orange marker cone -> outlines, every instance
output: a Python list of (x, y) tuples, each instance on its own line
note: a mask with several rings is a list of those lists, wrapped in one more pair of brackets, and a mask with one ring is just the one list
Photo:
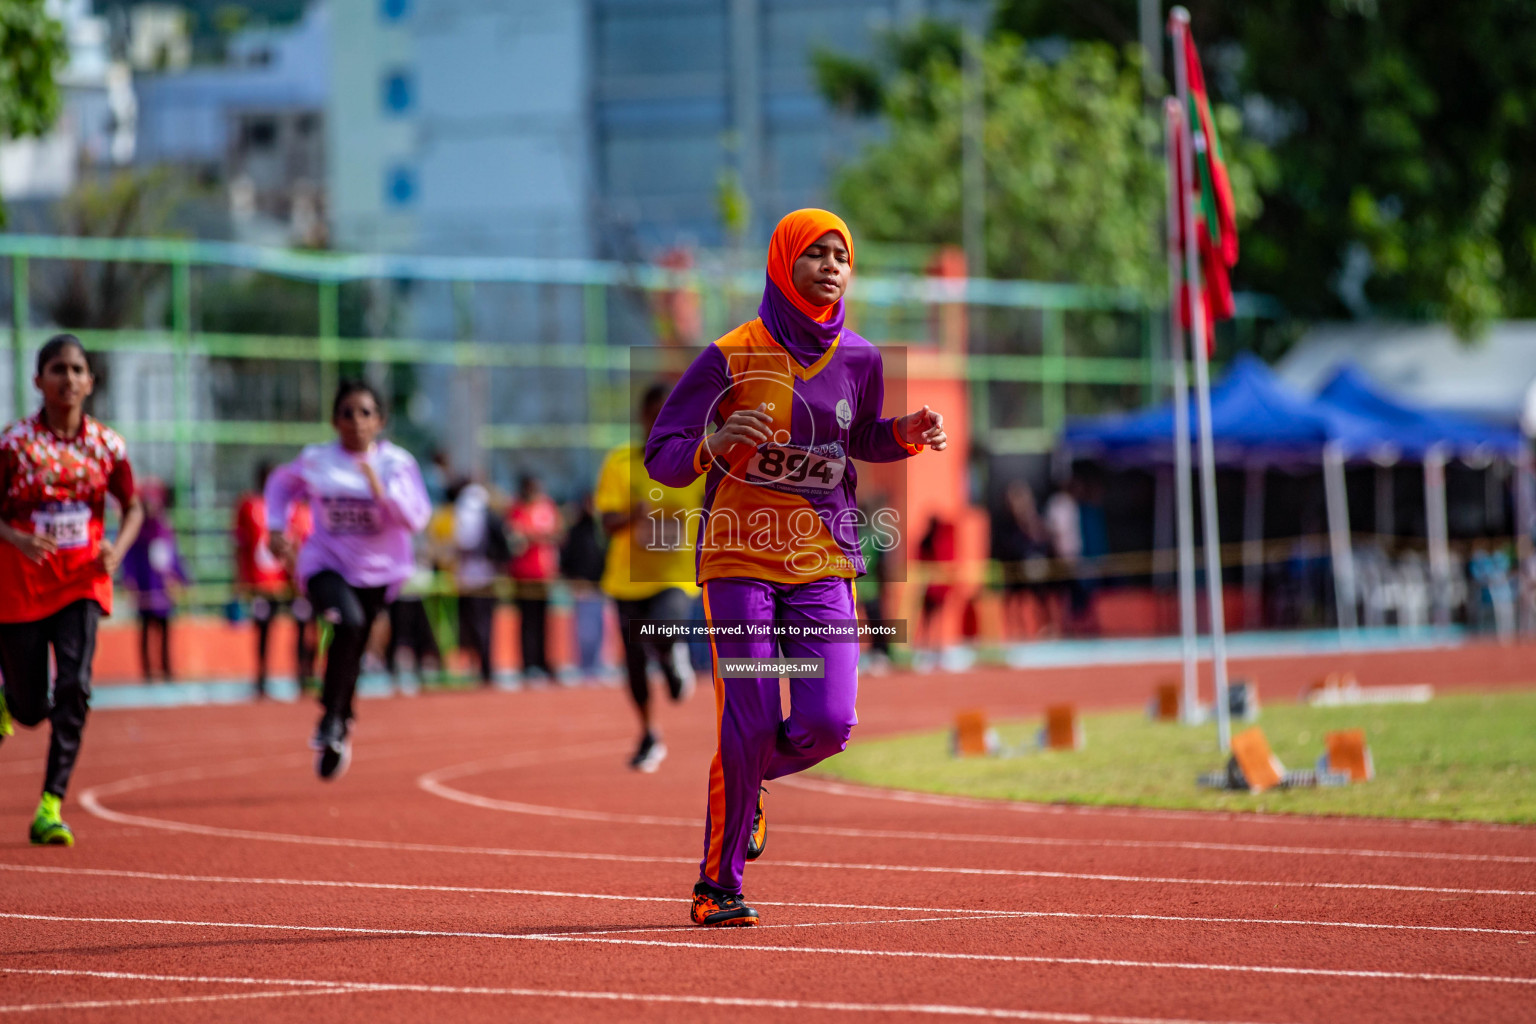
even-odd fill
[(1081, 749), (1085, 743), (1081, 721), (1078, 717), (1074, 704), (1061, 704), (1048, 707), (1046, 711), (1046, 726), (1043, 732), (1042, 745), (1048, 749), (1067, 750)]
[(988, 756), (998, 752), (999, 742), (995, 730), (989, 728), (985, 712), (981, 710), (967, 710), (957, 715), (951, 739), (951, 747), (952, 755), (957, 757), (978, 756)]

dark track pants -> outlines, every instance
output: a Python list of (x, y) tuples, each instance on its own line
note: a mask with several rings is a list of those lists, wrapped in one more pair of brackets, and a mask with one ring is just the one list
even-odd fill
[[(554, 674), (548, 660), (546, 649), (548, 599), (544, 596), (531, 596), (520, 593), (514, 600), (519, 613), (519, 630), (522, 664), (522, 671), (539, 670), (552, 679)], [(534, 586), (523, 585), (530, 595), (536, 590), (538, 594), (542, 595), (544, 591), (542, 584)]]
[(675, 700), (680, 696), (683, 684), (674, 660), (674, 645), (684, 642), (667, 639), (646, 642), (631, 636), (632, 623), (650, 620), (688, 620), (690, 611), (688, 594), (679, 588), (669, 588), (651, 597), (639, 600), (617, 600), (617, 611), (630, 691), (636, 707), (643, 711), (648, 707), (650, 698), (648, 656), (654, 657), (666, 680), (671, 697)]
[[(170, 653), (169, 615), (161, 613), (141, 611), (139, 615), (140, 627), (140, 638), (139, 643), (142, 675), (145, 683), (153, 681), (151, 652), (153, 647), (158, 646), (161, 673), (165, 681), (169, 682), (172, 676)], [(151, 639), (151, 632), (158, 632), (158, 645), (154, 644)]]
[(390, 638), (385, 653), (385, 667), (392, 676), (397, 673), (399, 653), (402, 649), (412, 651), (416, 673), (422, 673), (426, 662), (441, 663), (441, 653), (425, 608), (425, 601), (419, 597), (398, 598), (389, 605)]
[(251, 617), (256, 630), (257, 675), (256, 686), (258, 693), (265, 693), (267, 680), (268, 652), (271, 624), (277, 613), (285, 608), (294, 620), (296, 635), (296, 677), (300, 687), (314, 675), (315, 649), (316, 641), (311, 617), (310, 602), (298, 597), (288, 601), (267, 595), (258, 595), (251, 601)]
[(458, 597), (459, 627), (460, 646), (474, 652), (482, 684), (490, 685), (494, 677), (493, 654), (493, 622), (498, 601), (494, 594), (464, 594)]
[[(0, 672), (4, 678), (4, 695), (11, 715), (23, 726), (36, 727), (46, 718), (51, 722), (51, 736), (43, 791), (64, 797), (78, 756), (90, 698), (90, 677), (101, 607), (93, 600), (81, 599), (43, 619), (30, 622), (0, 624)], [(50, 702), (49, 651), (51, 645), (56, 665)]]

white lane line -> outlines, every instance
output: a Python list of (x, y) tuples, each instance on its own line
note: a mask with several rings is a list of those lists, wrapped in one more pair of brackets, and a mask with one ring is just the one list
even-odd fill
[[(271, 748), (272, 742), (252, 739), (251, 731), (224, 730), (200, 733), (198, 739), (173, 744), (141, 742), (137, 744), (118, 742), (105, 749), (93, 741), (87, 764), (93, 771), (142, 765), (151, 751), (156, 759), (206, 758), (210, 754), (227, 757), (233, 744), (243, 744), (254, 752)], [(464, 739), (462, 726), (424, 733), (391, 730), (383, 733), (365, 732), (363, 741), (370, 761), (415, 756), (421, 751), (410, 747), (395, 749), (387, 745), (394, 741), (418, 742), (435, 739)], [(0, 761), (0, 775), (42, 773), (46, 744), (26, 759)], [(312, 765), (313, 755), (256, 755), (252, 756), (292, 762), (297, 765)], [(630, 749), (614, 742), (603, 753), (626, 754)], [(301, 730), (292, 746), (301, 748), (304, 734)]]
[[(772, 901), (753, 899), (754, 906), (771, 907), (950, 914), (956, 920), (1002, 917), (1080, 920), (1110, 920), (1281, 926), (1527, 936), (1536, 934), (1536, 929), (1448, 926), (1349, 921), (1173, 915), (1141, 913), (1106, 913), (835, 903), (800, 901)], [(129, 878), (194, 883), (338, 888), (347, 889), (505, 895), (687, 905), (687, 898), (613, 894), (537, 889), (231, 876), (211, 876), (125, 870), (6, 864), (0, 863), (0, 871)]]
[[(687, 897), (610, 894), (540, 889), (463, 886), (231, 876), (207, 876), (115, 869), (73, 868), (39, 865), (0, 864), (0, 870), (38, 873), (84, 875), (195, 883), (263, 885), (479, 894), (509, 895), (635, 902), (646, 902), (685, 906), (690, 902)], [(986, 908), (959, 908), (790, 901), (769, 901), (753, 900), (755, 904), (763, 906), (894, 912), (945, 913), (970, 917), (1003, 914), (1010, 916), (1039, 916), (1030, 912), (1002, 911)]]
[(1000, 877), (1022, 877), (1149, 884), (1232, 886), (1247, 886), (1265, 888), (1300, 888), (1410, 892), (1464, 895), (1536, 896), (1536, 891), (1415, 886), (1372, 883), (1352, 883), (1273, 880), (1211, 879), (1043, 871), (1037, 870), (940, 867), (928, 866), (773, 860), (754, 862), (754, 870), (760, 870), (766, 866), (804, 868), (823, 870), (859, 870), (889, 872), (907, 872)]
[(1004, 963), (1027, 963), (1056, 966), (1085, 966), (1173, 971), (1195, 971), (1376, 980), (1536, 986), (1536, 977), (1254, 965), (1148, 961), (1106, 958), (1066, 957), (833, 947), (778, 946), (744, 943), (625, 939), (554, 933), (509, 933), (238, 922), (224, 922), (169, 919), (50, 915), (0, 912), (0, 918), (61, 923), (119, 924), (331, 934), (383, 935), (416, 938), (456, 938), (577, 943), (741, 952)]
[[(774, 832), (858, 838), (910, 840), (928, 842), (990, 843), (1063, 848), (1094, 848), (1155, 849), (1249, 853), (1289, 856), (1322, 856), (1516, 864), (1536, 864), (1536, 857), (1348, 848), (1329, 848), (1185, 841), (1090, 839), (896, 830), (881, 830), (828, 826), (794, 825), (775, 821)], [(435, 796), (481, 809), (592, 822), (700, 829), (700, 820), (557, 807), (482, 796), (447, 785), (447, 781), (506, 767), (493, 758), (422, 773), (416, 781), (418, 787)]]
[(167, 997), (109, 1000), (90, 1000), (26, 1004), (0, 1004), (0, 1013), (115, 1008), (194, 1003), (208, 1003), (306, 996), (349, 994), (355, 990), (343, 987), (334, 989), (314, 988), (253, 993), (235, 993), (197, 996)]
[[(458, 846), (302, 835), (216, 827), (131, 815), (111, 810), (101, 803), (100, 795), (140, 788), (140, 777), (86, 789), (79, 801), (90, 814), (120, 824), (216, 837), (359, 849), (531, 858), (635, 864), (697, 864), (693, 858), (667, 857)], [(1271, 887), (1431, 893), (1457, 895), (1536, 896), (1536, 891), (1395, 885), (1390, 884), (1182, 878), (1004, 869), (782, 860), (757, 861), (757, 869), (770, 868), (896, 872), (991, 877), (1034, 878), (1156, 884)]]
[(887, 1004), (625, 992), (424, 984), (347, 982), (306, 979), (275, 979), (162, 975), (105, 971), (5, 968), (11, 973), (94, 977), (114, 979), (192, 983), (321, 986), (358, 993), (389, 992), (418, 994), (473, 995), (599, 1001), (603, 1002), (671, 1004), (760, 1009), (778, 1009), (973, 1017), (1051, 1022), (1058, 1024), (1245, 1024), (1237, 1021), (1202, 1021), (1183, 1019), (1043, 1011), (944, 1004)]
[(1530, 826), (1491, 822), (1458, 821), (1434, 819), (1397, 819), (1362, 816), (1342, 817), (1252, 812), (1227, 812), (1128, 807), (1106, 807), (1083, 804), (1046, 804), (1021, 801), (958, 796), (862, 785), (802, 775), (779, 778), (779, 784), (830, 795), (957, 808), (1057, 816), (1091, 816), (1158, 819), (1262, 825), (1289, 825), (1395, 829), (1452, 830), (1519, 834), (1528, 832)]
[[(200, 781), (251, 773), (260, 769), (285, 764), (312, 764), (312, 754), (291, 753), (278, 755), (255, 756), (212, 766), (194, 765), (129, 777), (94, 787), (92, 791), (110, 795), (163, 785)], [(510, 768), (541, 765), (622, 753), (628, 749), (612, 741), (583, 743), (541, 751), (526, 751), (508, 755), (501, 755), (494, 759)], [(413, 749), (392, 750), (386, 747), (378, 751), (376, 756), (381, 760), (415, 755), (420, 752)]]
[[(998, 912), (961, 918), (950, 916), (918, 918), (867, 919), (781, 923), (760, 923), (751, 927), (754, 933), (775, 929), (788, 929), (888, 925), (943, 922), (1000, 920), (1004, 919), (1019, 920), (1023, 915), (1005, 912)], [(652, 933), (679, 933), (698, 934), (700, 926), (690, 923), (682, 924), (650, 926), (643, 925), (597, 930), (544, 931), (527, 936), (538, 939), (576, 936), (583, 937), (617, 935), (632, 935)]]

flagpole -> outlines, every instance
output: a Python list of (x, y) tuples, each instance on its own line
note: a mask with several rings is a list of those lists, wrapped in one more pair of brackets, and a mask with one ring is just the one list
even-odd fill
[(1178, 579), (1183, 691), (1181, 718), (1187, 724), (1197, 724), (1200, 718), (1196, 642), (1197, 633), (1189, 417), (1189, 393), (1186, 349), (1180, 311), (1182, 306), (1179, 210), (1179, 189), (1183, 176), (1179, 170), (1182, 116), (1178, 101), (1170, 96), (1165, 102), (1165, 145), (1168, 171), (1167, 248), (1169, 283), (1169, 343), (1173, 380), (1174, 434), (1173, 438), (1177, 512)]
[[(1230, 723), (1219, 530), (1212, 431), (1206, 327), (1195, 224), (1194, 197), (1190, 190), (1196, 174), (1191, 123), (1185, 125), (1179, 136), (1183, 165), (1190, 170), (1183, 209), (1185, 271), (1190, 295), (1190, 345), (1194, 355), (1201, 466), (1203, 528), (1219, 747), (1224, 753), (1230, 749)], [(1170, 11), (1169, 28), (1173, 41), (1176, 93), (1183, 111), (1188, 111), (1189, 91), (1186, 45), (1190, 16), (1185, 8), (1177, 6)]]

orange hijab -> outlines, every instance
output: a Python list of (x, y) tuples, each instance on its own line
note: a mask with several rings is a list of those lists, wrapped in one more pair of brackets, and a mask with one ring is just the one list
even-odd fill
[(850, 230), (841, 218), (825, 210), (807, 208), (794, 211), (783, 217), (774, 230), (769, 247), (767, 262), (768, 277), (797, 309), (819, 323), (824, 323), (833, 316), (839, 305), (817, 306), (805, 299), (795, 288), (792, 280), (794, 263), (809, 246), (828, 232), (836, 231), (848, 248), (851, 267), (853, 261), (854, 249)]

